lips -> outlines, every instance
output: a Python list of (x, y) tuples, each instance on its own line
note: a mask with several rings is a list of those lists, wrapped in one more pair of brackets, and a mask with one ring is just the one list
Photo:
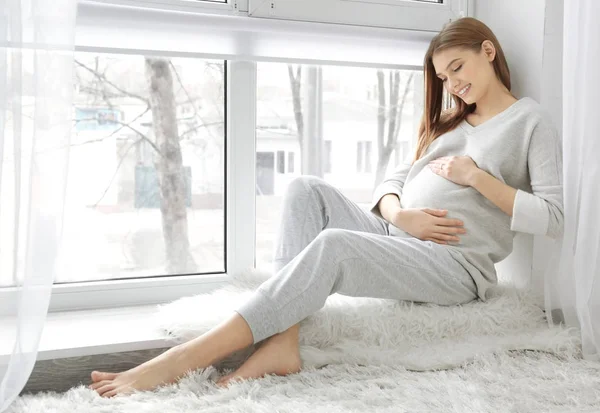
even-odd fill
[[(456, 93), (458, 96), (463, 97), (467, 95), (470, 91), (471, 85), (471, 83), (464, 88), (460, 90)], [(459, 93), (463, 90), (466, 90), (464, 94)]]

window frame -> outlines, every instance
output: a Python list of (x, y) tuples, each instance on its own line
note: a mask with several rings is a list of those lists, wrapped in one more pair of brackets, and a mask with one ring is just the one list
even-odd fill
[[(232, 274), (254, 268), (256, 264), (256, 211), (255, 202), (256, 156), (247, 156), (248, 152), (256, 155), (256, 104), (257, 62), (241, 60), (226, 60), (225, 83), (225, 120), (226, 124), (225, 145), (225, 272), (197, 275), (161, 276), (118, 280), (94, 281), (53, 285), (49, 312), (157, 304), (169, 302), (182, 297), (208, 292), (226, 284)], [(249, 0), (231, 0), (226, 4), (216, 4), (201, 2), (194, 4), (180, 0), (79, 0), (79, 4), (101, 4), (114, 9), (130, 8), (129, 13), (135, 13), (134, 8), (144, 7), (158, 10), (170, 21), (177, 17), (176, 12), (195, 12), (209, 15), (213, 14), (259, 16), (248, 12)], [(18, 302), (19, 289), (15, 287), (0, 288), (0, 316), (13, 314)], [(149, 52), (143, 49), (87, 46), (76, 43), (75, 51), (133, 54), (141, 54)], [(215, 59), (220, 57), (197, 52), (165, 51), (159, 49), (161, 56), (170, 57), (182, 56)], [(112, 31), (111, 27), (104, 24), (103, 19), (94, 22), (94, 29)], [(395, 63), (394, 67), (412, 69), (417, 68)], [(324, 25), (333, 31), (339, 24)], [(451, 0), (470, 3), (474, 0)], [(329, 164), (333, 172), (332, 158)], [(316, 63), (327, 64), (323, 60)]]
[(254, 17), (305, 21), (375, 27), (429, 31), (438, 32), (446, 22), (459, 17), (473, 15), (474, 5), (474, 0), (444, 0), (443, 4), (410, 0), (305, 0), (299, 1), (277, 0), (248, 0), (248, 15)]
[[(235, 61), (225, 61), (225, 120), (226, 124), (225, 141), (225, 228), (225, 272), (208, 273), (200, 275), (185, 275), (161, 276), (120, 280), (91, 281), (53, 285), (49, 308), (49, 312), (68, 311), (158, 304), (169, 302), (179, 298), (208, 292), (225, 285), (232, 274), (255, 267), (255, 247), (256, 215), (254, 199), (254, 186), (256, 170), (256, 157), (248, 157), (246, 153), (256, 153), (255, 137), (256, 121), (255, 111), (256, 103), (256, 82), (257, 68), (255, 62)], [(17, 307), (19, 289), (15, 287), (0, 288), (0, 316), (10, 316)]]
[(130, 7), (146, 8), (169, 11), (190, 12), (230, 15), (247, 14), (248, 8), (248, 0), (226, 0), (226, 2), (222, 2), (206, 0), (199, 0), (195, 1), (189, 0), (79, 0), (79, 4), (91, 4), (95, 3), (99, 4)]

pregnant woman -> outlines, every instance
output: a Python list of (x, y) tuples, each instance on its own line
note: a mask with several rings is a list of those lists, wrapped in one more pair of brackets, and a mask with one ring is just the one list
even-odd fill
[[(462, 18), (446, 25), (432, 40), (424, 60), (425, 104), (414, 158), (391, 173), (375, 190), (370, 211), (365, 211), (335, 188), (319, 178), (306, 176), (295, 179), (286, 191), (275, 249), (275, 273), (223, 322), (199, 337), (180, 345), (137, 367), (121, 373), (92, 372), (92, 388), (105, 397), (151, 389), (163, 384), (174, 382), (188, 371), (207, 367), (248, 346), (261, 342), (257, 350), (237, 371), (220, 379), (218, 385), (225, 386), (233, 379), (257, 378), (267, 374), (287, 375), (301, 370), (298, 341), (299, 322), (323, 307), (328, 296), (335, 293), (351, 296), (404, 300), (449, 306), (486, 298), (486, 290), (498, 282), (493, 265), (511, 254), (516, 231), (556, 237), (562, 233), (562, 147), (559, 135), (538, 103), (527, 97), (518, 99), (513, 96), (508, 65), (498, 40), (487, 26), (474, 18)], [(455, 104), (452, 109), (441, 111), (443, 88), (451, 95)]]

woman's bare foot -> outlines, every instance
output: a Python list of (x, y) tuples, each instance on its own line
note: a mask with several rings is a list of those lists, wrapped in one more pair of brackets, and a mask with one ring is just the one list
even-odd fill
[(95, 371), (91, 374), (93, 383), (90, 387), (104, 397), (111, 397), (118, 394), (127, 394), (137, 390), (151, 390), (161, 385), (173, 383), (189, 371), (207, 367), (234, 352), (253, 344), (252, 332), (244, 319), (239, 314), (235, 313), (227, 319), (201, 336), (172, 348), (151, 360), (123, 373), (104, 373)]
[(108, 373), (95, 371), (91, 373), (92, 383), (89, 388), (96, 390), (102, 397), (110, 397), (120, 394), (128, 394), (137, 391), (151, 390), (161, 385), (173, 383), (182, 375), (185, 373), (185, 365), (181, 360), (181, 350), (176, 346), (155, 358), (134, 368), (121, 373)]
[(234, 372), (221, 378), (217, 382), (217, 386), (222, 387), (227, 387), (229, 383), (233, 380), (264, 377), (263, 376), (267, 374), (274, 374), (282, 376), (299, 372), (301, 369), (301, 361), (299, 351), (297, 332), (297, 326), (295, 331), (288, 334), (289, 330), (283, 333), (275, 335), (265, 341), (261, 345), (243, 365)]

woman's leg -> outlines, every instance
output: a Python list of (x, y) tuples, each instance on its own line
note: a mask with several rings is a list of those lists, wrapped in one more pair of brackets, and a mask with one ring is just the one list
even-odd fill
[[(387, 223), (359, 206), (330, 184), (319, 178), (311, 176), (302, 176), (290, 182), (284, 197), (274, 248), (274, 273), (276, 274), (314, 240), (321, 231), (328, 228), (336, 228), (360, 231), (384, 235), (388, 234)], [(298, 340), (299, 334), (299, 324), (295, 324), (286, 330), (264, 340), (246, 362), (235, 371), (219, 379), (217, 384), (224, 387), (232, 380), (262, 377), (266, 374), (286, 375), (300, 371), (301, 365)]]
[(93, 384), (89, 387), (95, 390), (103, 397), (111, 397), (118, 394), (126, 394), (136, 390), (151, 390), (163, 384), (173, 383), (186, 373), (200, 368), (204, 368), (216, 363), (234, 352), (242, 349), (252, 344), (252, 333), (244, 319), (237, 314), (234, 314), (206, 333), (192, 340), (174, 347), (151, 360), (123, 373), (114, 373), (92, 372), (92, 378)]
[[(399, 238), (339, 229), (326, 229), (304, 250), (275, 276), (261, 285), (255, 295), (238, 310), (253, 329), (254, 340), (258, 341), (279, 331), (287, 331), (285, 326), (297, 326), (298, 322), (321, 308), (328, 296), (334, 293), (359, 297), (371, 297), (450, 305), (470, 302), (477, 298), (476, 285), (467, 270), (451, 256), (446, 247), (429, 241), (422, 241), (415, 238)], [(269, 368), (285, 353), (285, 346), (291, 347), (290, 342), (284, 340), (279, 346), (272, 345), (268, 350), (261, 347), (247, 362), (253, 364), (246, 368), (242, 367), (232, 378), (260, 377), (260, 366)], [(228, 378), (220, 385), (227, 385)], [(286, 374), (272, 371), (266, 373)]]
[(323, 230), (303, 251), (285, 266), (273, 277), (262, 283), (254, 293), (237, 311), (246, 320), (252, 331), (254, 343), (286, 330), (290, 327), (322, 308), (328, 296), (334, 293), (358, 297), (382, 298), (450, 305), (469, 302), (477, 298), (476, 285), (467, 270), (451, 255), (446, 246), (413, 238), (392, 237), (356, 231), (332, 228)]
[[(282, 268), (311, 242), (324, 228), (344, 228), (380, 234), (387, 234), (386, 222), (364, 210), (348, 199), (337, 189), (318, 178), (308, 176), (297, 178), (291, 182), (284, 198), (278, 238), (275, 247), (275, 263), (276, 269)], [(173, 382), (187, 371), (205, 367), (225, 358), (232, 353), (255, 343), (251, 328), (238, 313), (234, 313), (230, 318), (201, 336), (191, 341), (175, 347), (155, 358), (135, 368), (122, 373), (112, 373), (92, 372), (92, 387), (107, 398), (120, 393), (127, 393), (133, 390), (150, 390), (161, 384)], [(263, 343), (262, 350), (274, 354), (276, 349), (291, 348), (295, 346), (297, 355), (297, 326), (292, 325), (285, 329), (285, 334), (279, 334), (269, 343)], [(293, 358), (287, 357), (275, 365), (267, 366), (261, 361), (258, 370), (292, 371)]]

